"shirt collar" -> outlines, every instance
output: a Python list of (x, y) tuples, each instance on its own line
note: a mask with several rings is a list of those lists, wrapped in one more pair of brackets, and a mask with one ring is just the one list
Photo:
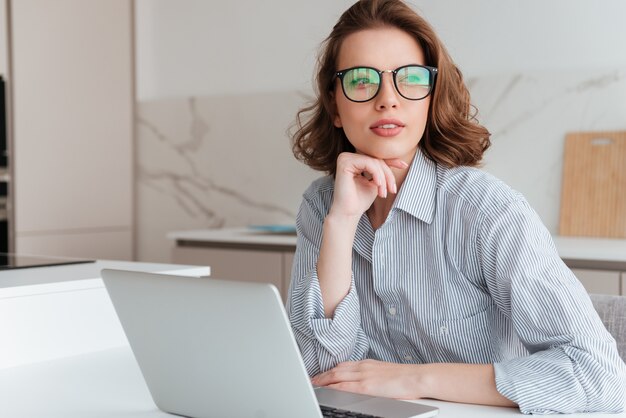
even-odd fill
[(399, 191), (394, 203), (394, 207), (404, 211), (429, 224), (433, 221), (435, 215), (435, 211), (437, 180), (437, 164), (428, 158), (418, 149), (412, 162), (406, 177)]

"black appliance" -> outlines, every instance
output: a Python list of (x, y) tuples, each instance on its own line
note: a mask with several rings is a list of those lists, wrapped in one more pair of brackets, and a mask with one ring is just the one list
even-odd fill
[(7, 211), (8, 207), (8, 190), (9, 186), (8, 181), (7, 138), (7, 106), (5, 82), (0, 74), (0, 252), (7, 252), (9, 248), (9, 233)]

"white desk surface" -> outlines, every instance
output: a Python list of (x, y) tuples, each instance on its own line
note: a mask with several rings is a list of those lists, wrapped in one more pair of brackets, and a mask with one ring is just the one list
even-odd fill
[[(96, 261), (80, 264), (75, 264), (39, 267), (0, 270), (0, 288), (9, 288), (73, 281), (80, 281), (90, 279), (99, 279), (101, 270), (105, 268), (127, 270), (166, 273), (170, 272), (187, 271), (187, 275), (196, 275), (205, 276), (210, 275), (210, 266), (194, 266), (154, 263), (108, 260), (94, 260)], [(57, 257), (62, 261), (62, 257)]]
[[(0, 404), (0, 416), (16, 418), (47, 417), (45, 418), (138, 417), (144, 418), (173, 416), (158, 410), (152, 400), (130, 348), (127, 346), (94, 353), (0, 370), (0, 393), (2, 397)], [(481, 418), (523, 416), (517, 409), (461, 404), (427, 400), (421, 400), (420, 402), (440, 407), (439, 417), (450, 418)], [(574, 418), (607, 417), (626, 417), (626, 413), (620, 414), (575, 414), (566, 416)]]

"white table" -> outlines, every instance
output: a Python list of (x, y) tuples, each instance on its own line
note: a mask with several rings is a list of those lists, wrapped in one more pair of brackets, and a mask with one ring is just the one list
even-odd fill
[[(133, 355), (128, 346), (100, 352), (18, 367), (0, 370), (0, 393), (3, 399), (0, 403), (0, 416), (5, 417), (20, 418), (43, 417), (48, 418), (135, 417), (148, 418), (173, 416), (158, 410), (152, 400)], [(523, 416), (518, 409), (482, 406), (427, 400), (422, 400), (418, 402), (440, 407), (439, 417), (448, 418), (482, 418)], [(613, 418), (626, 417), (626, 413), (621, 414), (575, 414), (566, 416), (573, 418), (609, 417)]]
[[(100, 261), (92, 266), (49, 267), (19, 271), (20, 286), (0, 288), (0, 417), (27, 418), (154, 417), (173, 417), (158, 410), (151, 398), (99, 275), (100, 268), (118, 268), (197, 276), (209, 275), (209, 267), (203, 267), (107, 261)], [(523, 416), (517, 409), (491, 407), (424, 400), (420, 402), (440, 407), (439, 417), (487, 418), (494, 417)], [(626, 417), (625, 413), (620, 415), (598, 414), (569, 415), (569, 417)], [(0, 272), (0, 281), (17, 279), (11, 272)], [(66, 279), (57, 283), (47, 283), (46, 279)]]

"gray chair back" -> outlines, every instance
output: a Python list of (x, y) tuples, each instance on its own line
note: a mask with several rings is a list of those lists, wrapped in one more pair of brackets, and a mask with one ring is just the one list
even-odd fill
[(599, 294), (589, 294), (594, 306), (606, 328), (615, 339), (617, 343), (617, 348), (622, 360), (626, 361), (626, 296), (607, 295)]

